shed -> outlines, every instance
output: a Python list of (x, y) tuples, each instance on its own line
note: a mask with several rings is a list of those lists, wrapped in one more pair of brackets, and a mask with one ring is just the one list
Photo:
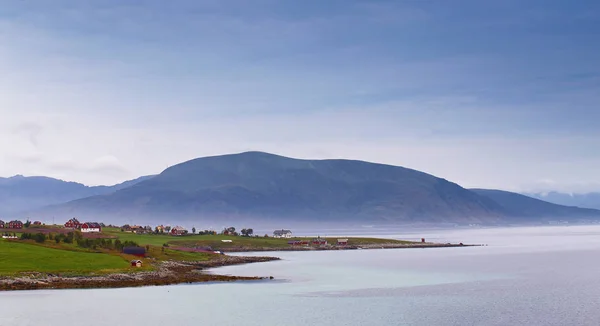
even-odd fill
[(146, 249), (142, 247), (139, 247), (132, 246), (128, 247), (124, 247), (123, 249), (123, 253), (141, 257), (145, 257), (146, 253)]
[(343, 246), (347, 245), (348, 243), (348, 239), (337, 239), (337, 244)]
[(132, 260), (131, 263), (131, 267), (135, 267), (138, 268), (142, 267), (142, 261), (140, 260)]

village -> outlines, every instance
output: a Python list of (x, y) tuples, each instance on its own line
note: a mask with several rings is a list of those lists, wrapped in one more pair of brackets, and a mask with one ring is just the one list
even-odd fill
[[(39, 221), (29, 221), (23, 222), (19, 220), (14, 220), (7, 222), (0, 220), (0, 232), (5, 239), (17, 239), (17, 233), (24, 233), (24, 229), (44, 233), (52, 233), (50, 232), (62, 233), (70, 231), (78, 231), (85, 235), (96, 238), (102, 234), (105, 227), (113, 230), (117, 229), (121, 232), (142, 235), (167, 235), (181, 237), (196, 235), (221, 235), (225, 236), (263, 238), (288, 239), (287, 244), (292, 247), (305, 246), (312, 246), (323, 247), (331, 245), (340, 246), (348, 246), (348, 238), (332, 239), (321, 238), (320, 236), (314, 237), (300, 237), (294, 236), (291, 230), (285, 229), (274, 230), (271, 235), (267, 234), (263, 236), (255, 235), (253, 228), (244, 228), (238, 232), (235, 227), (228, 227), (218, 232), (214, 230), (197, 230), (194, 226), (191, 231), (181, 226), (158, 225), (154, 227), (149, 226), (133, 225), (126, 224), (121, 226), (109, 225), (99, 222), (81, 222), (76, 218), (71, 218), (62, 225), (46, 225)], [(231, 239), (222, 241), (232, 243)]]

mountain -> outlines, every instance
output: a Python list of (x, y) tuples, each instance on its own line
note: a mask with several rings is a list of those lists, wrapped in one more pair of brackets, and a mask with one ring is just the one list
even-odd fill
[(109, 194), (80, 199), (40, 210), (39, 214), (58, 216), (92, 216), (113, 221), (135, 218), (150, 221), (238, 222), (264, 220), (288, 225), (309, 222), (404, 224), (472, 223), (489, 224), (542, 222), (560, 218), (576, 219), (600, 218), (600, 211), (555, 205), (513, 193), (491, 190), (467, 190), (452, 182), (418, 171), (402, 167), (351, 160), (308, 160), (294, 159), (261, 152), (248, 152), (236, 154), (199, 158), (170, 167), (157, 176)]
[(0, 178), (0, 216), (5, 216), (15, 214), (19, 212), (49, 205), (64, 203), (73, 200), (96, 195), (107, 194), (130, 186), (142, 181), (149, 179), (151, 176), (142, 177), (119, 184), (111, 186), (97, 186), (91, 187), (75, 182), (69, 182), (52, 178), (40, 176), (25, 177), (21, 175), (17, 175), (9, 178)]
[(364, 221), (386, 223), (438, 223), (458, 220), (471, 223), (495, 223), (503, 217), (501, 206), (492, 201), (446, 180), (421, 172), (401, 167), (350, 160), (300, 160), (259, 152), (246, 153), (199, 158), (170, 167), (157, 176), (111, 194), (81, 199), (46, 209), (43, 213), (55, 215), (94, 215), (108, 218), (142, 216), (148, 219), (209, 220), (214, 221), (259, 219), (296, 221)]
[(600, 192), (595, 192), (579, 194), (574, 194), (555, 192), (550, 192), (546, 193), (529, 193), (525, 194), (525, 195), (542, 200), (561, 205), (574, 206), (586, 208), (600, 209)]
[(472, 189), (470, 190), (499, 204), (504, 210), (508, 218), (521, 220), (534, 218), (537, 219), (563, 219), (567, 220), (592, 218), (597, 219), (600, 215), (599, 210), (560, 205), (551, 203), (519, 194), (505, 191), (482, 189)]

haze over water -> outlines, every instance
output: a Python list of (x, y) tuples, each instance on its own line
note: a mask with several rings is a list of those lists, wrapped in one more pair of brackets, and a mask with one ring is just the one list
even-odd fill
[(212, 272), (235, 275), (274, 276), (277, 281), (218, 284), (207, 284), (118, 289), (5, 292), (0, 294), (0, 325), (80, 325), (84, 320), (86, 325), (287, 325), (291, 326), (302, 325), (598, 325), (600, 321), (600, 261), (600, 227), (596, 226), (455, 230), (388, 235), (394, 238), (415, 238), (423, 236), (430, 241), (443, 242), (486, 243), (485, 247), (455, 248), (272, 253), (282, 257), (283, 261), (221, 268)]

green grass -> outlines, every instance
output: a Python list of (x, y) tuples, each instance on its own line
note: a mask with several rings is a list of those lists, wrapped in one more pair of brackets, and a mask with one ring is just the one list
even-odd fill
[(33, 245), (28, 243), (0, 240), (0, 275), (7, 275), (25, 272), (71, 273), (84, 274), (95, 272), (99, 273), (116, 271), (128, 268), (129, 264), (127, 260), (120, 256), (101, 253), (94, 253), (73, 251), (50, 248), (38, 245)]
[[(209, 246), (216, 250), (226, 248), (238, 247), (255, 248), (271, 248), (275, 249), (289, 247), (288, 241), (293, 240), (304, 240), (312, 238), (297, 238), (287, 239), (279, 238), (249, 237), (217, 235), (190, 235), (178, 237), (167, 235), (138, 234), (123, 232), (117, 229), (105, 229), (104, 233), (110, 236), (117, 236), (121, 241), (130, 240), (142, 245), (162, 246), (165, 242), (171, 246), (182, 246), (186, 247), (197, 246)], [(349, 245), (355, 245), (401, 243), (410, 243), (412, 242), (398, 240), (374, 238), (357, 238), (349, 237)], [(339, 237), (327, 237), (329, 244), (336, 244)], [(222, 242), (222, 240), (232, 240), (232, 242)]]

